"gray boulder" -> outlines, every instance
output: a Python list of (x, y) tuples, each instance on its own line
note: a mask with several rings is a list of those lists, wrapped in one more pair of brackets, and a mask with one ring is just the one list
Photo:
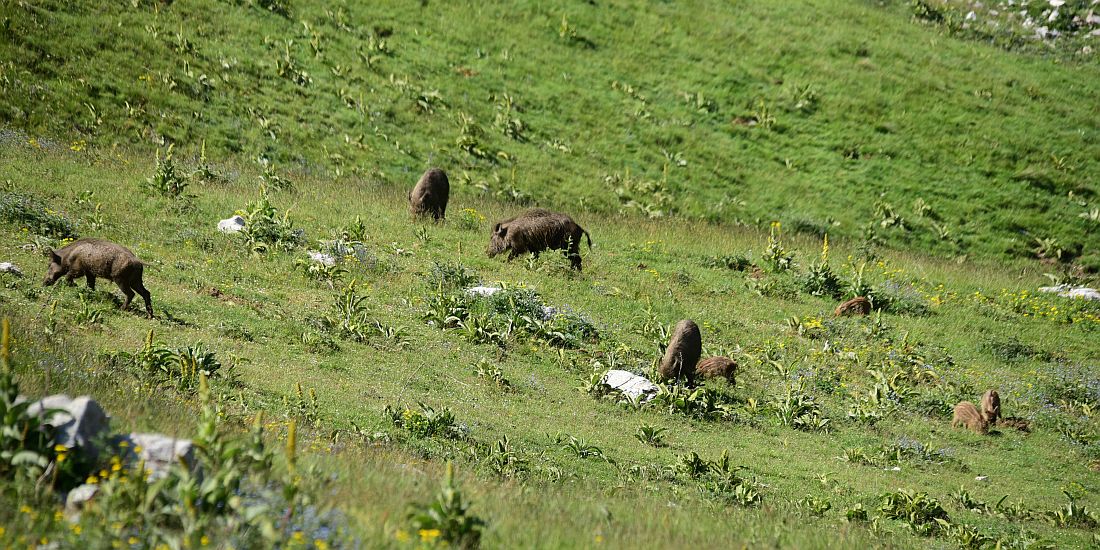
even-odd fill
[(46, 397), (32, 404), (28, 409), (28, 414), (42, 416), (45, 423), (56, 429), (54, 444), (79, 449), (90, 459), (94, 461), (98, 456), (98, 450), (95, 444), (109, 433), (109, 417), (98, 403), (88, 396), (71, 397), (63, 394), (59, 394)]
[(130, 451), (127, 457), (131, 463), (143, 462), (146, 469), (150, 471), (149, 479), (154, 480), (163, 478), (173, 464), (178, 464), (181, 459), (190, 466), (195, 466), (194, 447), (192, 441), (187, 439), (180, 439), (153, 433), (132, 433), (122, 437), (120, 443), (125, 441)]
[(219, 232), (230, 234), (239, 232), (245, 228), (245, 221), (243, 217), (238, 215), (233, 216), (233, 217), (219, 221), (217, 228)]

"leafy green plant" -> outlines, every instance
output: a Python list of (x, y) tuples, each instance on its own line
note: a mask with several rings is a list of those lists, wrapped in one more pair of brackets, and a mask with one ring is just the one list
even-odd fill
[(154, 174), (144, 182), (144, 188), (152, 194), (175, 199), (183, 196), (189, 184), (186, 177), (181, 173), (173, 158), (173, 145), (170, 144), (162, 158), (159, 149), (156, 154), (156, 164)]
[(804, 380), (800, 379), (797, 383), (788, 383), (784, 398), (776, 402), (774, 406), (774, 414), (784, 426), (806, 431), (828, 431), (829, 419), (824, 417), (821, 405), (811, 396), (804, 391)]
[(634, 435), (635, 439), (647, 445), (658, 448), (666, 445), (663, 439), (663, 434), (669, 430), (667, 428), (657, 427), (648, 424), (644, 424), (638, 428)]
[(480, 359), (475, 366), (475, 374), (480, 378), (488, 379), (494, 386), (503, 391), (510, 392), (515, 390), (513, 385), (504, 375), (503, 371), (499, 368), (494, 366), (486, 359)]
[(819, 499), (811, 495), (808, 495), (798, 501), (799, 507), (804, 509), (811, 515), (817, 517), (822, 517), (832, 508), (832, 504), (827, 500)]
[(949, 516), (940, 503), (925, 493), (906, 490), (900, 490), (896, 492), (885, 493), (879, 497), (881, 501), (878, 511), (888, 519), (900, 520), (904, 523), (914, 532), (920, 535), (931, 535), (942, 531), (950, 526)]
[(302, 244), (302, 232), (294, 228), (293, 224), (289, 219), (289, 210), (280, 215), (274, 205), (270, 202), (266, 189), (262, 186), (260, 197), (257, 201), (249, 203), (245, 210), (239, 210), (235, 213), (245, 218), (245, 227), (238, 234), (242, 236), (252, 251), (259, 254), (274, 250), (288, 251), (296, 248)]
[(56, 452), (52, 447), (53, 429), (42, 421), (55, 411), (47, 410), (40, 415), (27, 413), (33, 402), (20, 397), (20, 388), (11, 364), (11, 346), (10, 323), (6, 317), (2, 322), (0, 349), (0, 478), (7, 479), (15, 478), (38, 479), (50, 463), (54, 461)]
[(606, 461), (610, 461), (600, 447), (588, 443), (584, 440), (570, 435), (567, 441), (561, 445), (562, 449), (572, 453), (578, 457), (583, 459), (590, 458), (599, 458)]
[(421, 534), (422, 539), (432, 541), (436, 538), (454, 547), (465, 549), (479, 548), (482, 532), (487, 522), (469, 512), (470, 504), (465, 501), (460, 490), (456, 485), (454, 479), (454, 468), (452, 462), (447, 461), (443, 485), (433, 500), (427, 503), (414, 503), (409, 506), (407, 517), (412, 530)]
[(85, 295), (81, 293), (80, 298), (81, 304), (74, 314), (74, 322), (79, 325), (98, 325), (103, 323), (105, 310), (88, 301)]
[(388, 405), (384, 408), (383, 415), (389, 419), (394, 426), (406, 429), (416, 437), (423, 438), (439, 435), (449, 439), (463, 440), (468, 436), (468, 430), (458, 423), (452, 411), (448, 407), (443, 407), (438, 410), (419, 402), (417, 410), (407, 406), (397, 409)]
[(469, 451), (471, 458), (480, 465), (487, 467), (497, 476), (502, 478), (511, 477), (516, 477), (526, 474), (529, 470), (529, 461), (521, 456), (512, 446), (507, 436), (487, 445), (473, 444)]

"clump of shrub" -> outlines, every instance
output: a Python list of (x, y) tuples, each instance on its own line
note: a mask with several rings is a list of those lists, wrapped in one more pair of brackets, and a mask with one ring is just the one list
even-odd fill
[(168, 386), (185, 393), (194, 393), (199, 387), (200, 381), (212, 378), (220, 378), (223, 365), (217, 358), (215, 353), (201, 344), (173, 349), (155, 340), (152, 328), (148, 333), (142, 348), (135, 352), (118, 351), (107, 355), (107, 362), (130, 369), (132, 373), (144, 382), (159, 386)]
[(65, 239), (78, 237), (75, 224), (64, 215), (49, 208), (42, 202), (34, 196), (14, 191), (0, 190), (0, 217), (4, 222), (24, 228), (33, 233), (46, 236), (55, 239)]
[(422, 403), (418, 403), (418, 408), (413, 408), (406, 406), (398, 408), (387, 405), (383, 411), (383, 416), (389, 419), (395, 427), (404, 429), (417, 438), (426, 438), (438, 435), (448, 439), (463, 440), (469, 436), (469, 429), (459, 424), (451, 410), (445, 406), (438, 410)]
[(159, 148), (156, 154), (156, 164), (154, 174), (144, 182), (143, 187), (152, 194), (173, 199), (183, 197), (189, 184), (187, 178), (178, 167), (173, 157), (173, 145), (170, 145), (162, 158)]
[(245, 227), (239, 233), (245, 240), (251, 250), (255, 253), (262, 254), (272, 250), (289, 251), (297, 248), (302, 244), (304, 232), (295, 228), (289, 218), (289, 211), (279, 214), (278, 210), (269, 200), (266, 189), (261, 188), (261, 195), (257, 201), (249, 203), (245, 209), (235, 212), (245, 219)]
[(407, 515), (411, 530), (419, 535), (424, 543), (435, 545), (437, 540), (453, 547), (465, 549), (474, 549), (480, 546), (481, 534), (486, 524), (484, 520), (469, 511), (470, 505), (463, 497), (454, 480), (454, 468), (452, 463), (448, 460), (443, 484), (440, 490), (431, 502), (410, 504)]

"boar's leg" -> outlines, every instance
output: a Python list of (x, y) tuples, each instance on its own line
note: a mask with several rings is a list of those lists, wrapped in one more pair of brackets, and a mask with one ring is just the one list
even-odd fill
[(147, 317), (151, 319), (153, 318), (153, 311), (151, 301), (151, 296), (148, 290), (144, 286), (140, 280), (134, 284), (134, 290), (141, 296), (145, 303), (146, 309)]
[(95, 276), (89, 273), (85, 276), (88, 288), (93, 291), (95, 290), (95, 282), (96, 280)]
[(123, 310), (127, 310), (135, 294), (133, 290), (128, 283), (121, 282), (117, 282), (118, 285), (124, 295), (124, 301), (119, 309)]
[(581, 271), (582, 267), (581, 268), (580, 244), (578, 240), (570, 239), (569, 242), (569, 246), (567, 256), (571, 263), (571, 267), (577, 271)]

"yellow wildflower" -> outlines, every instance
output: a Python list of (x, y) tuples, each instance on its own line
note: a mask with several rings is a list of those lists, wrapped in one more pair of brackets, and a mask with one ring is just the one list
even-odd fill
[(422, 529), (418, 531), (421, 541), (428, 542), (432, 541), (440, 536), (441, 534), (440, 530), (436, 529)]
[(395, 534), (395, 538), (400, 542), (405, 542), (409, 540), (409, 535), (406, 531), (402, 530), (397, 530)]

